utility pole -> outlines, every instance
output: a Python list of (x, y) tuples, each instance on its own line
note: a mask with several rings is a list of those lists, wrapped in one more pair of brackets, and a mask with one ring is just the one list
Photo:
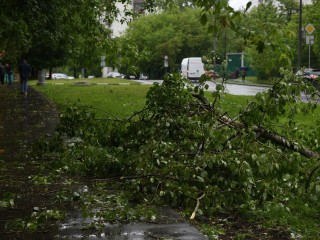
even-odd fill
[(213, 47), (214, 57), (214, 61), (213, 65), (215, 66), (213, 66), (215, 69), (216, 63), (216, 40), (217, 40), (216, 36), (216, 32), (214, 31)]
[(300, 0), (299, 15), (299, 35), (298, 52), (298, 70), (300, 70), (301, 66), (301, 52), (302, 36), (302, 0)]

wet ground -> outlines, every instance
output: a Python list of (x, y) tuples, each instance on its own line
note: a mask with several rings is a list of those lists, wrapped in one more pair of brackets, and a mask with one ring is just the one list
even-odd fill
[(60, 227), (57, 235), (56, 236), (57, 239), (93, 239), (116, 240), (152, 240), (156, 239), (175, 240), (207, 240), (208, 238), (203, 235), (194, 227), (185, 221), (176, 213), (172, 209), (166, 208), (159, 208), (160, 217), (159, 215), (156, 223), (139, 223), (139, 222), (124, 224), (107, 224), (99, 231), (79, 231), (80, 228), (85, 225), (90, 223), (91, 219), (84, 219), (77, 213), (70, 215), (67, 222), (63, 223)]
[(171, 209), (167, 208), (160, 209), (161, 218), (166, 221), (154, 223), (137, 223), (106, 225), (99, 231), (83, 231), (82, 227), (93, 219), (83, 219), (79, 211), (68, 211), (66, 219), (59, 223), (48, 225), (45, 229), (34, 231), (25, 231), (26, 221), (34, 211), (40, 208), (47, 209), (59, 206), (50, 193), (55, 191), (59, 186), (49, 190), (44, 186), (36, 186), (29, 176), (35, 176), (41, 168), (41, 159), (33, 159), (31, 152), (31, 146), (41, 137), (51, 135), (59, 121), (57, 108), (41, 94), (30, 88), (27, 96), (20, 94), (18, 81), (11, 86), (0, 84), (0, 207), (0, 239), (101, 239), (114, 240), (171, 239), (197, 240), (208, 239)]
[[(29, 176), (36, 174), (36, 170), (38, 169), (39, 163), (30, 158), (30, 146), (40, 137), (52, 133), (58, 122), (58, 114), (55, 106), (51, 103), (43, 96), (30, 88), (27, 96), (21, 94), (19, 90), (19, 84), (15, 82), (13, 85), (0, 85), (0, 187), (0, 239), (34, 239), (31, 235), (24, 233), (22, 235), (17, 231), (12, 231), (7, 228), (7, 224), (14, 219), (22, 219), (32, 213), (34, 206), (38, 206), (44, 203), (50, 203), (49, 199), (44, 198), (40, 189), (32, 185)], [(45, 239), (45, 237), (39, 239)]]

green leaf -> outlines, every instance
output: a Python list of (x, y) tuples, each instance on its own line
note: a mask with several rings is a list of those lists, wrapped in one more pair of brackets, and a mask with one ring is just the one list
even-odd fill
[(219, 91), (223, 91), (224, 90), (224, 86), (221, 84), (217, 84), (216, 86), (216, 90)]
[(200, 20), (201, 24), (205, 25), (207, 23), (208, 19), (206, 13), (203, 13), (201, 16)]
[(251, 6), (252, 6), (252, 2), (250, 1), (248, 2), (247, 2), (246, 6), (245, 11), (248, 11)]
[(198, 181), (200, 182), (204, 182), (204, 178), (200, 177), (202, 176), (197, 176)]
[(256, 154), (252, 154), (252, 157), (251, 155), (252, 160), (256, 161), (257, 159), (257, 155)]

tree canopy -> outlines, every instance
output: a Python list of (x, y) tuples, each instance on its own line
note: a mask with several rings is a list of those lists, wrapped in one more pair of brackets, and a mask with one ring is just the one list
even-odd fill
[[(54, 0), (47, 2), (36, 0), (29, 1), (21, 0), (3, 1), (0, 13), (0, 48), (3, 61), (15, 64), (22, 58), (28, 58), (33, 66), (38, 69), (65, 65), (71, 68), (99, 67), (100, 56), (105, 55), (112, 56), (107, 60), (114, 66), (119, 67), (127, 72), (136, 71), (145, 71), (157, 76), (163, 69), (163, 55), (170, 51), (170, 69), (175, 71), (182, 55), (192, 55), (202, 53), (204, 48), (210, 48), (215, 44), (213, 38), (216, 38), (216, 51), (220, 53), (231, 52), (241, 52), (245, 50), (255, 69), (262, 78), (272, 78), (275, 74), (277, 65), (286, 66), (295, 65), (298, 39), (298, 17), (299, 7), (297, 2), (293, 0), (280, 0), (278, 6), (273, 6), (271, 1), (264, 1), (257, 7), (252, 8), (250, 1), (244, 10), (236, 11), (229, 6), (227, 0), (219, 1), (213, 1), (155, 0), (145, 1), (138, 13), (132, 10), (131, 1), (73, 0), (68, 1)], [(129, 52), (125, 52), (120, 49), (121, 41), (111, 39), (109, 25), (119, 16), (121, 22), (128, 21), (136, 29), (149, 31), (147, 36), (140, 34), (140, 38), (129, 29), (126, 37), (130, 37)], [(303, 5), (303, 27), (312, 22), (316, 28), (319, 24), (319, 18), (317, 12), (319, 1), (313, 1), (311, 5)], [(315, 67), (319, 64), (319, 31), (315, 31), (315, 42), (311, 48), (311, 65)], [(179, 20), (198, 27), (192, 31), (188, 29), (186, 24), (181, 24), (180, 29), (184, 29), (186, 35), (175, 26)], [(302, 58), (304, 67), (308, 62), (308, 46), (303, 42), (303, 49)], [(134, 57), (144, 58), (138, 61), (141, 69), (137, 70), (134, 60), (127, 58), (130, 51)], [(149, 43), (153, 38), (156, 47), (150, 51), (150, 47), (143, 49), (141, 42)], [(152, 20), (154, 32), (139, 26), (139, 24), (150, 24)], [(264, 56), (269, 56), (258, 63), (257, 59), (261, 58), (264, 50)], [(193, 18), (187, 19), (184, 15), (187, 11)], [(267, 17), (262, 19), (263, 11), (269, 12)], [(119, 4), (123, 4), (123, 11), (120, 15)], [(190, 45), (199, 46), (197, 50), (191, 49)], [(205, 31), (204, 26), (208, 29), (206, 40), (204, 36)], [(140, 16), (141, 13), (149, 13), (150, 16)], [(154, 66), (145, 66), (152, 60)], [(172, 37), (173, 31), (177, 35)]]
[(52, 67), (66, 64), (67, 60), (75, 62), (78, 64), (86, 64), (85, 59), (98, 58), (102, 49), (105, 45), (108, 34), (107, 28), (101, 24), (101, 9), (104, 4), (100, 1), (94, 1), (88, 0), (84, 1), (74, 0), (68, 1), (54, 0), (49, 2), (33, 0), (34, 1), (13, 0), (1, 5), (1, 11), (0, 15), (1, 27), (0, 32), (1, 36), (0, 45), (5, 52), (3, 57), (5, 61), (9, 61), (15, 63), (22, 58), (27, 58), (34, 68), (39, 68)]
[[(86, 1), (74, 0), (69, 1), (55, 0), (48, 2), (37, 0), (28, 1), (22, 0), (14, 0), (10, 1), (6, 1), (1, 5), (0, 18), (0, 23), (2, 27), (0, 31), (1, 38), (0, 43), (1, 52), (3, 61), (10, 62), (14, 64), (22, 58), (28, 58), (33, 66), (38, 69), (68, 64), (73, 67), (80, 66), (89, 65), (98, 60), (97, 58), (112, 48), (111, 43), (107, 28), (114, 20), (119, 15), (120, 11), (117, 5), (117, 1), (85, 0)], [(219, 23), (226, 25), (227, 21), (227, 15), (219, 14), (220, 10), (224, 8), (231, 12), (232, 8), (228, 8), (227, 1), (211, 1), (205, 2), (197, 1), (193, 2), (185, 1), (156, 1), (153, 0), (144, 2), (143, 9), (153, 12), (157, 9), (169, 9), (173, 6), (178, 6), (182, 9), (189, 7), (203, 7), (201, 22), (206, 22), (206, 12), (213, 8)], [(124, 18), (120, 21), (131, 21), (133, 16), (137, 14), (129, 7), (133, 2), (124, 0), (120, 2), (124, 5)], [(172, 45), (169, 49), (176, 46)]]
[(158, 77), (164, 75), (164, 56), (167, 55), (169, 60), (169, 67), (172, 72), (179, 70), (182, 57), (190, 56), (202, 56), (206, 53), (208, 48), (213, 45), (213, 40), (212, 33), (208, 32), (206, 27), (202, 25), (199, 20), (200, 12), (192, 9), (186, 9), (181, 12), (172, 11), (154, 15), (149, 15), (141, 17), (130, 24), (128, 30), (124, 36), (119, 39), (119, 51), (121, 58), (119, 67), (125, 70), (128, 65), (124, 62), (130, 59), (135, 60), (127, 63), (132, 66), (134, 66), (141, 72), (146, 72), (154, 77)]

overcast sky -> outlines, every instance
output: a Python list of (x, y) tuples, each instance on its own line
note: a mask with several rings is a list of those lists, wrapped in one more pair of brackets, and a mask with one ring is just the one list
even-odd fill
[(234, 8), (236, 10), (240, 10), (240, 9), (245, 7), (247, 3), (248, 2), (251, 0), (229, 0), (229, 2), (230, 6)]
[[(248, 1), (249, 2), (250, 0), (230, 0), (229, 1), (230, 6), (234, 8), (235, 10), (239, 10), (245, 7)], [(313, 1), (309, 0), (302, 0), (302, 4), (309, 4)], [(257, 0), (251, 0), (252, 2), (254, 4), (250, 7), (252, 7), (258, 4), (259, 1)]]

